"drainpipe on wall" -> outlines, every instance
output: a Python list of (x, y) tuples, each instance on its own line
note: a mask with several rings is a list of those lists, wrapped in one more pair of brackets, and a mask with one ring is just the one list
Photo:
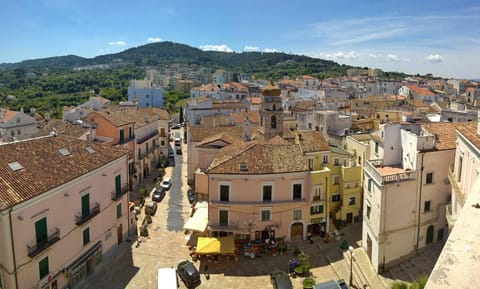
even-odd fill
[(15, 250), (13, 236), (12, 215), (11, 217), (12, 209), (14, 208), (10, 208), (9, 211), (9, 223), (11, 238), (10, 237), (11, 241), (12, 250), (13, 260), (14, 270), (15, 284), (16, 288), (19, 288), (18, 285), (17, 269), (16, 264)]
[(325, 189), (326, 199), (326, 218), (327, 222), (326, 227), (326, 234), (330, 233), (329, 232), (329, 224), (330, 220), (329, 215), (330, 212), (329, 211), (328, 198), (329, 200), (328, 191), (328, 177), (325, 177), (326, 191)]
[(421, 222), (420, 218), (421, 216), (422, 193), (423, 181), (424, 161), (424, 157), (425, 153), (423, 149), (422, 150), (421, 166), (420, 175), (420, 179), (419, 196), (418, 203), (417, 216), (418, 220), (417, 231), (417, 237), (415, 251), (416, 251), (416, 255), (418, 255), (419, 247), (419, 241), (420, 235), (419, 237), (420, 232)]

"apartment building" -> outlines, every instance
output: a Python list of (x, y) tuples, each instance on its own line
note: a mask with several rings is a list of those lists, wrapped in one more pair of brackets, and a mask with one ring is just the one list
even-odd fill
[(117, 253), (117, 245), (129, 238), (135, 231), (135, 223), (128, 209), (128, 150), (98, 144), (69, 137), (52, 135), (47, 137), (26, 140), (0, 146), (0, 176), (0, 251), (0, 287), (6, 289), (41, 288), (72, 288), (91, 273), (102, 260), (102, 256)]
[(168, 157), (168, 125), (169, 115), (166, 111), (155, 108), (121, 107), (110, 107), (104, 110), (90, 113), (85, 119), (92, 128), (90, 139), (108, 145), (124, 147), (130, 151), (130, 156), (128, 165), (129, 169), (129, 181), (131, 188), (141, 181), (153, 171), (157, 166), (160, 159)]
[(448, 177), (449, 167), (454, 163), (455, 147), (455, 128), (459, 124), (441, 123), (420, 125), (404, 123), (389, 123), (381, 125), (372, 135), (369, 159), (365, 162), (364, 173), (364, 181), (363, 228), (362, 245), (366, 250), (375, 270), (381, 272), (390, 266), (408, 258), (417, 253), (420, 249), (433, 243), (443, 241), (447, 234), (447, 225), (445, 217), (445, 208), (450, 199), (450, 183)]

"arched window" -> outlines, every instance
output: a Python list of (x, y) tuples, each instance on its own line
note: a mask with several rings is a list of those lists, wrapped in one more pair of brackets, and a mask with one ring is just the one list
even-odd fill
[(276, 124), (276, 118), (277, 117), (273, 116), (271, 118), (271, 127), (272, 129), (276, 129), (277, 125)]

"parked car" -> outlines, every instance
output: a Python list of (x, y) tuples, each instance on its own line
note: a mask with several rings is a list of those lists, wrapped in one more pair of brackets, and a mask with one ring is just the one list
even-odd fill
[(154, 215), (157, 209), (157, 203), (152, 201), (149, 201), (145, 203), (145, 214), (147, 214)]
[(161, 187), (157, 187), (155, 191), (152, 196), (152, 201), (161, 202), (165, 196), (166, 195), (166, 191), (165, 188)]
[(172, 184), (171, 178), (168, 177), (164, 179), (161, 184), (161, 187), (165, 188), (165, 190), (169, 190)]
[(196, 195), (194, 191), (195, 190), (189, 189), (187, 193), (188, 199), (190, 204), (193, 204), (196, 200)]
[(181, 155), (182, 155), (182, 151), (181, 147), (176, 149), (176, 154)]
[(200, 285), (201, 283), (200, 275), (196, 267), (191, 262), (186, 260), (179, 263), (177, 267), (177, 272), (181, 280), (183, 281), (187, 288), (194, 288)]
[(176, 124), (172, 126), (171, 129), (180, 129), (181, 128), (181, 124)]
[(293, 287), (290, 278), (286, 272), (280, 270), (276, 270), (270, 273), (270, 279), (274, 289), (292, 289)]

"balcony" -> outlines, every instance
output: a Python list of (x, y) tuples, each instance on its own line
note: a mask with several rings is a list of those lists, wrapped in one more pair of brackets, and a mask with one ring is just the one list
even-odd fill
[(245, 205), (249, 206), (254, 205), (266, 205), (264, 204), (273, 205), (277, 205), (293, 203), (305, 203), (308, 201), (304, 198), (300, 199), (281, 200), (263, 201), (264, 200), (256, 201), (235, 201), (229, 200), (231, 201), (210, 200), (211, 203), (214, 204), (226, 206), (233, 205)]
[(136, 140), (137, 145), (138, 144), (141, 144), (150, 139), (153, 137), (158, 136), (159, 132), (160, 131), (157, 130), (153, 131), (145, 136)]
[(122, 185), (120, 192), (118, 193), (115, 191), (111, 192), (111, 199), (114, 201), (116, 201), (122, 197), (128, 190), (128, 185), (124, 185), (123, 187)]
[(95, 203), (87, 215), (84, 215), (80, 214), (75, 216), (75, 221), (76, 225), (80, 225), (79, 226), (85, 223), (89, 220), (96, 216), (100, 211), (100, 205), (97, 203)]
[(453, 215), (451, 204), (447, 205), (446, 206), (446, 217), (449, 229), (451, 230), (453, 228), (456, 221), (456, 219)]
[(461, 206), (463, 207), (465, 203), (465, 199), (466, 199), (464, 192), (461, 188), (459, 183), (456, 178), (454, 173), (454, 169), (453, 166), (451, 166), (449, 167), (448, 178), (452, 187), (452, 189)]
[(30, 258), (32, 258), (39, 254), (60, 240), (60, 232), (58, 228), (55, 228), (52, 233), (48, 235), (47, 240), (33, 244), (34, 245), (27, 245), (27, 253)]
[(134, 134), (132, 135), (128, 138), (124, 138), (123, 140), (119, 139), (119, 143), (117, 144), (123, 145), (121, 144), (126, 144), (134, 140), (135, 139), (135, 135)]
[(379, 159), (375, 160), (370, 160), (365, 162), (365, 170), (381, 185), (385, 185), (391, 183), (406, 181), (415, 180), (416, 171), (408, 171), (404, 169), (399, 167), (385, 166), (383, 164), (383, 160)]

